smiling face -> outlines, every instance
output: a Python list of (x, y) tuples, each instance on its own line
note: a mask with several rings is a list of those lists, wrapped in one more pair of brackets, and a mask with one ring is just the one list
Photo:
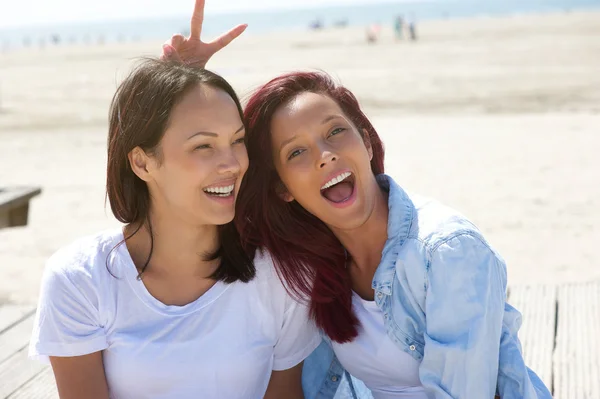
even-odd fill
[(336, 102), (327, 96), (310, 92), (304, 92), (279, 108), (274, 114), (271, 124), (271, 140), (275, 167), (285, 188), (282, 197), (288, 201), (295, 200), (308, 211), (332, 228), (346, 230), (357, 228), (364, 224), (372, 213), (376, 202), (378, 186), (370, 164), (372, 153), (370, 144), (344, 113)]
[(172, 110), (166, 130), (155, 155), (147, 155), (137, 147), (130, 155), (130, 160), (137, 175), (147, 182), (152, 200), (152, 207), (162, 214), (177, 218), (186, 223), (202, 225), (220, 225), (228, 223), (233, 219), (235, 201), (242, 178), (248, 166), (248, 158), (244, 142), (244, 127), (234, 100), (224, 91), (205, 86), (198, 85), (188, 93), (181, 100)]

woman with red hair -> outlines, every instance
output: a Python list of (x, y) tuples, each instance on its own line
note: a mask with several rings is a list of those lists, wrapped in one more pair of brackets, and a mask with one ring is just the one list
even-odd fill
[[(375, 398), (491, 398), (496, 394), (503, 398), (551, 398), (550, 393), (535, 373), (525, 366), (517, 334), (520, 325), (520, 314), (506, 302), (506, 269), (504, 261), (472, 223), (459, 213), (435, 201), (407, 194), (391, 177), (384, 174), (384, 152), (381, 140), (353, 94), (323, 73), (298, 72), (277, 77), (260, 88), (250, 99), (245, 109), (246, 137), (250, 166), (242, 184), (236, 210), (236, 221), (247, 250), (262, 247), (271, 253), (281, 275), (296, 296), (310, 298), (311, 315), (328, 338), (334, 367), (342, 366), (369, 388)], [(313, 366), (309, 358), (304, 367), (306, 374)], [(314, 387), (324, 393), (331, 386)], [(324, 354), (314, 354), (317, 362)]]
[[(299, 72), (277, 77), (264, 85), (251, 97), (244, 112), (249, 166), (240, 189), (235, 219), (247, 253), (263, 248), (271, 254), (280, 276), (297, 299), (309, 301), (311, 316), (324, 333), (325, 341), (305, 363), (303, 379), (305, 397), (333, 398), (343, 377), (348, 372), (366, 386), (375, 399), (491, 398), (497, 395), (504, 399), (551, 398), (551, 394), (536, 374), (525, 365), (517, 335), (521, 322), (520, 313), (506, 302), (506, 267), (502, 258), (490, 245), (476, 226), (458, 212), (435, 201), (407, 194), (391, 177), (384, 174), (384, 152), (381, 140), (353, 94), (323, 73)], [(194, 57), (189, 44), (180, 36), (165, 50), (190, 62)]]

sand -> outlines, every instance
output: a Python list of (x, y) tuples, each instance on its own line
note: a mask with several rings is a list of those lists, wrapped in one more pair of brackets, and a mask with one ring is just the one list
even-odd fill
[[(363, 28), (334, 29), (316, 32), (298, 32), (264, 36), (247, 34), (215, 57), (208, 67), (224, 75), (243, 96), (278, 73), (299, 69), (318, 68), (331, 73), (354, 91), (382, 136), (387, 147), (387, 172), (408, 190), (439, 199), (470, 217), (508, 262), (509, 284), (554, 283), (600, 279), (600, 252), (595, 249), (600, 237), (600, 78), (600, 11), (440, 21), (419, 24), (419, 42), (395, 41), (390, 27), (384, 27), (379, 43), (367, 45)], [(0, 302), (35, 303), (45, 260), (59, 248), (77, 237), (119, 225), (104, 204), (106, 125), (108, 106), (117, 84), (140, 55), (157, 55), (160, 42), (32, 49), (0, 54), (0, 186), (23, 185), (41, 186), (44, 193), (31, 202), (30, 223), (25, 227), (0, 230)]]

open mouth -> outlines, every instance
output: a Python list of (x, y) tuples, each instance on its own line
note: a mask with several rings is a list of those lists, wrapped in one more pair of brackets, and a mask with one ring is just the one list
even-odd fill
[(329, 201), (338, 204), (343, 203), (352, 197), (354, 190), (355, 179), (353, 174), (350, 172), (343, 172), (333, 178), (322, 186), (320, 191), (322, 196)]
[(206, 194), (210, 196), (222, 198), (226, 198), (232, 196), (234, 191), (235, 186), (233, 183), (232, 185), (217, 187), (208, 187), (203, 189), (203, 190)]

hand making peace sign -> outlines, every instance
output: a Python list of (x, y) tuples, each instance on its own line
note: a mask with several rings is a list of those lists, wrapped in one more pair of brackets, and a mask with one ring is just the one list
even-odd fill
[(173, 35), (171, 39), (164, 44), (161, 59), (179, 61), (189, 65), (200, 67), (204, 67), (211, 57), (217, 52), (226, 46), (243, 32), (247, 26), (246, 24), (238, 25), (216, 39), (206, 43), (201, 40), (202, 24), (203, 26), (205, 0), (196, 0), (191, 21), (190, 37), (186, 38), (180, 34)]

